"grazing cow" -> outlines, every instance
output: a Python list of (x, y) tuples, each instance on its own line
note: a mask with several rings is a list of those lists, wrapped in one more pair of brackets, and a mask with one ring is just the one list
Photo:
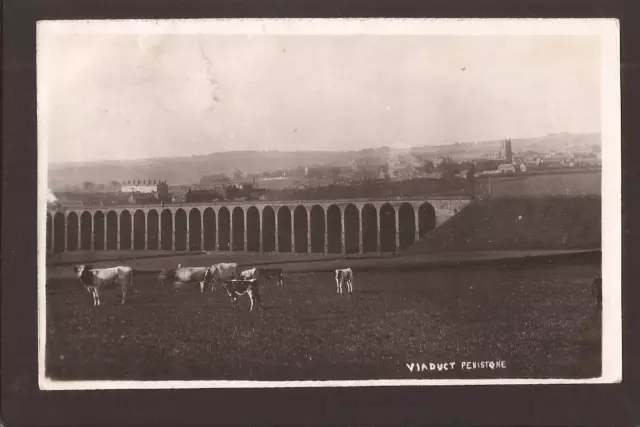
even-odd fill
[(591, 284), (591, 292), (593, 297), (595, 297), (596, 301), (597, 308), (600, 309), (602, 304), (602, 279), (600, 276), (596, 276), (598, 277), (595, 277)]
[(250, 311), (253, 311), (254, 307), (260, 308), (261, 304), (261, 300), (259, 290), (260, 285), (266, 280), (263, 276), (257, 279), (232, 279), (222, 282), (225, 290), (229, 296), (234, 307), (235, 307), (237, 301), (237, 297), (246, 293), (250, 299)]
[(351, 293), (353, 292), (353, 272), (351, 268), (344, 269), (335, 269), (335, 276), (337, 287), (337, 293), (343, 293), (343, 284), (347, 283), (346, 284), (348, 288), (348, 292)]
[(274, 269), (258, 268), (250, 268), (252, 269), (245, 270), (240, 273), (240, 279), (247, 280), (258, 280), (258, 278), (264, 278), (266, 283), (271, 281), (272, 279), (276, 279), (276, 286), (283, 286), (283, 273), (281, 268)]
[(165, 280), (173, 281), (175, 291), (178, 292), (179, 289), (183, 284), (197, 282), (199, 283), (201, 292), (204, 292), (205, 283), (208, 281), (207, 273), (210, 267), (181, 267), (181, 264), (178, 264), (177, 268), (168, 270), (162, 270), (158, 278), (161, 284), (163, 284)]
[(215, 283), (224, 283), (232, 279), (238, 279), (240, 270), (237, 263), (219, 263), (213, 265), (207, 269), (207, 272), (204, 279), (207, 283), (211, 283), (211, 291), (213, 291)]
[(134, 289), (132, 279), (132, 269), (127, 266), (120, 266), (108, 268), (95, 269), (90, 265), (86, 264), (74, 266), (73, 269), (78, 279), (84, 286), (87, 291), (93, 295), (94, 306), (99, 306), (101, 302), (100, 297), (101, 289), (106, 288), (112, 285), (120, 285), (122, 293), (121, 305), (125, 303), (127, 293), (129, 290), (136, 295), (137, 291)]

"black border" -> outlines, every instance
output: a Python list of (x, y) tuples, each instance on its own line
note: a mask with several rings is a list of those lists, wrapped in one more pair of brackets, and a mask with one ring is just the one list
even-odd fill
[(2, 297), (2, 418), (7, 425), (194, 425), (327, 425), (331, 424), (366, 425), (462, 424), (473, 425), (630, 425), (640, 422), (640, 372), (637, 362), (640, 358), (639, 288), (633, 284), (638, 271), (638, 259), (632, 222), (638, 218), (638, 203), (634, 193), (623, 201), (623, 261), (632, 260), (623, 266), (623, 383), (611, 385), (339, 388), (331, 389), (294, 389), (90, 391), (40, 392), (37, 385), (36, 244), (36, 102), (35, 21), (42, 19), (261, 17), (551, 17), (559, 18), (612, 17), (620, 19), (623, 123), (623, 193), (638, 176), (638, 121), (640, 54), (640, 25), (633, 1), (613, 0), (494, 0), (370, 1), (236, 0), (207, 1), (203, 0), (4, 0), (2, 27), (3, 80)]

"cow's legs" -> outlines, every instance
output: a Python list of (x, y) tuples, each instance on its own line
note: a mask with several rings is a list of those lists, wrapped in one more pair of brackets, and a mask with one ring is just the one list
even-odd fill
[(258, 289), (254, 289), (250, 286), (247, 290), (248, 296), (249, 294), (251, 304), (250, 309), (250, 311), (253, 311), (254, 306), (258, 309), (261, 305), (261, 300)]
[(347, 281), (348, 288), (348, 292), (351, 293), (352, 293), (353, 289), (352, 282), (350, 279), (349, 281)]
[(339, 294), (341, 290), (341, 287), (340, 280), (336, 278), (336, 285), (337, 293)]
[(201, 293), (204, 292), (204, 288), (205, 284), (204, 281), (199, 282), (200, 284)]
[(126, 286), (122, 288), (122, 297), (121, 304), (124, 304), (126, 299), (127, 291)]
[(96, 295), (95, 290), (91, 290), (90, 292), (92, 296), (93, 301), (93, 305), (94, 307), (97, 306), (97, 299)]
[(94, 289), (94, 295), (97, 307), (98, 305), (99, 307), (101, 302), (100, 299), (100, 293), (98, 289)]

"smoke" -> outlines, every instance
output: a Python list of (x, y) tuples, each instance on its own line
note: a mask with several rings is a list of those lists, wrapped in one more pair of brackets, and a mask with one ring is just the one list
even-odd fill
[(58, 201), (58, 200), (51, 190), (49, 189), (48, 188), (47, 203), (53, 204), (51, 203), (57, 203)]

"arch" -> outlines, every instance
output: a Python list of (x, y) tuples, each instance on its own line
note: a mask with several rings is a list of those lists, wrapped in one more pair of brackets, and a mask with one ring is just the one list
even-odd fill
[(230, 215), (229, 210), (225, 207), (221, 207), (218, 213), (218, 222), (219, 244), (219, 251), (230, 251)]
[(435, 209), (430, 203), (426, 202), (421, 204), (418, 210), (419, 236), (420, 238), (435, 229), (436, 221)]
[(362, 235), (363, 253), (374, 253), (378, 251), (378, 220), (377, 211), (374, 205), (368, 203), (363, 207), (361, 213), (362, 219), (362, 230), (363, 236)]
[(185, 211), (180, 207), (175, 214), (175, 251), (186, 251), (187, 249), (186, 245), (187, 233), (187, 216)]
[(52, 246), (53, 226), (53, 222), (52, 215), (48, 213), (47, 212), (46, 223), (46, 248), (47, 252), (51, 252), (52, 250)]
[(265, 252), (274, 252), (275, 250), (276, 233), (275, 226), (275, 213), (274, 209), (270, 206), (266, 206), (262, 212), (262, 219), (263, 217), (262, 226), (263, 250)]
[(323, 208), (318, 205), (314, 205), (311, 209), (310, 217), (311, 237), (311, 249), (312, 253), (324, 253), (325, 239), (325, 213)]
[(132, 218), (130, 213), (127, 209), (120, 213), (120, 225), (119, 229), (120, 235), (120, 250), (131, 250), (132, 248), (131, 234), (132, 228)]
[(59, 212), (54, 215), (53, 220), (53, 235), (54, 239), (53, 244), (53, 251), (57, 253), (64, 252), (65, 248), (65, 236), (66, 232), (65, 227), (65, 222), (64, 213)]
[(145, 215), (142, 210), (139, 209), (134, 212), (133, 222), (134, 232), (134, 239), (133, 246), (134, 250), (145, 250), (146, 221)]
[(203, 218), (203, 228), (204, 240), (203, 242), (205, 251), (215, 249), (215, 238), (216, 234), (215, 219), (215, 211), (211, 207), (204, 209)]
[(114, 211), (109, 211), (106, 216), (106, 225), (107, 233), (106, 250), (117, 250), (118, 248), (117, 244), (118, 236), (118, 214)]
[(341, 253), (342, 249), (342, 223), (341, 212), (338, 206), (332, 204), (327, 211), (327, 227), (328, 253)]
[(173, 250), (173, 215), (170, 209), (164, 209), (160, 215), (161, 227), (161, 231), (160, 242), (162, 250)]
[(67, 225), (66, 229), (67, 235), (67, 251), (74, 251), (78, 249), (78, 238), (79, 226), (78, 215), (74, 212), (70, 212), (67, 217)]
[(94, 215), (94, 223), (93, 242), (94, 250), (105, 250), (105, 243), (104, 239), (105, 231), (105, 217), (103, 211), (97, 211)]
[(159, 250), (159, 217), (157, 212), (155, 209), (151, 209), (147, 215), (147, 250)]
[(81, 226), (81, 250), (91, 250), (91, 229), (92, 219), (91, 215), (87, 210), (81, 214), (80, 220)]
[(201, 235), (202, 227), (202, 219), (200, 210), (197, 208), (192, 208), (189, 213), (188, 222), (189, 220), (189, 251), (201, 251), (202, 249)]
[(256, 252), (260, 252), (260, 214), (258, 210), (255, 206), (250, 206), (247, 211), (247, 251)]
[(395, 210), (389, 203), (385, 203), (380, 210), (380, 240), (382, 252), (396, 252), (396, 227)]
[(415, 212), (413, 206), (408, 203), (402, 203), (399, 208), (398, 214), (399, 226), (399, 241), (400, 249), (407, 248), (415, 242)]
[(283, 206), (278, 209), (278, 248), (279, 252), (292, 252), (291, 241), (292, 223), (291, 212), (288, 206)]
[(296, 253), (308, 253), (308, 234), (309, 226), (308, 222), (307, 211), (305, 207), (300, 205), (295, 208), (294, 213), (294, 237), (295, 249), (294, 247)]
[(349, 254), (358, 253), (359, 251), (359, 232), (360, 222), (359, 213), (357, 207), (352, 204), (348, 204), (345, 209), (344, 213), (345, 231), (345, 253)]
[(233, 251), (244, 251), (244, 227), (245, 229), (244, 210), (240, 207), (235, 207), (232, 212), (233, 218), (232, 224), (233, 228), (232, 232), (233, 234)]

